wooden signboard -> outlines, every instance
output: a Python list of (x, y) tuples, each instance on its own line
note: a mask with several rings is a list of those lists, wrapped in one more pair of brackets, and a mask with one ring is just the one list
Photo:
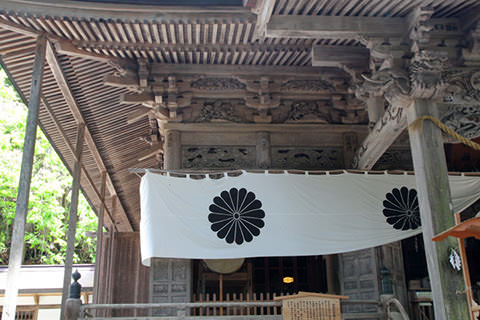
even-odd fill
[(281, 297), (276, 297), (275, 300), (282, 300), (282, 319), (287, 320), (342, 320), (341, 314), (340, 299), (348, 299), (348, 296), (303, 292), (297, 293), (299, 294)]

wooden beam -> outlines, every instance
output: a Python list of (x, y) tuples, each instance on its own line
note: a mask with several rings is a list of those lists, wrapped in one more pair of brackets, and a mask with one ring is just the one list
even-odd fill
[[(432, 238), (438, 233), (445, 230), (454, 225), (454, 214), (451, 208), (451, 199), (447, 167), (441, 130), (430, 121), (424, 121), (422, 126), (409, 127), (409, 133), (416, 183), (424, 243), (430, 282), (432, 290), (433, 305), (436, 319), (468, 319), (468, 308), (466, 296), (463, 292), (465, 289), (462, 278), (462, 274), (453, 269), (449, 262), (450, 249), (454, 248), (458, 253), (459, 249), (457, 241), (451, 237), (440, 242), (433, 242)], [(411, 124), (418, 119), (426, 115), (438, 117), (438, 112), (435, 103), (427, 99), (416, 99), (408, 109), (408, 123)]]
[(46, 37), (39, 37), (37, 40), (37, 46), (35, 52), (35, 57), (32, 74), (32, 82), (30, 90), (30, 99), (28, 105), (28, 111), (25, 136), (22, 158), (22, 162), (18, 190), (9, 257), (9, 265), (7, 279), (6, 293), (2, 315), (2, 319), (7, 320), (15, 320), (16, 316), (16, 305), (18, 290), (18, 278), (20, 274), (20, 270), (24, 255), (24, 246), (25, 226), (28, 209), (30, 186), (32, 172), (35, 143), (43, 75), (46, 46)]
[[(404, 39), (407, 35), (408, 27), (406, 18), (392, 17), (369, 17), (337, 16), (296, 16), (298, 15), (286, 16), (273, 16), (267, 26), (266, 33), (266, 37), (279, 38), (305, 38), (328, 39), (358, 39), (362, 37), (399, 38)], [(447, 19), (430, 19), (432, 25), (444, 25), (457, 26), (453, 28), (436, 30), (431, 31), (431, 38), (439, 38), (458, 37), (463, 35), (458, 20), (454, 18)]]
[(312, 66), (317, 67), (334, 67), (343, 68), (343, 66), (362, 68), (364, 70), (368, 70), (370, 55), (370, 50), (364, 47), (338, 46), (314, 46), (312, 50)]
[(253, 39), (259, 39), (263, 40), (265, 36), (266, 26), (270, 20), (275, 4), (276, 0), (257, 0), (256, 7), (253, 11), (257, 14), (257, 19), (254, 32)]
[(139, 87), (139, 83), (138, 76), (134, 75), (135, 76), (130, 76), (120, 77), (110, 74), (104, 76), (104, 85), (115, 87), (124, 88), (132, 87), (133, 88), (137, 88)]
[[(78, 123), (86, 123), (77, 103), (75, 98), (72, 93), (71, 89), (61, 66), (52, 44), (47, 42), (46, 58), (58, 85), (74, 117)], [(106, 171), (108, 172), (101, 156), (97, 148), (94, 140), (87, 126), (85, 132), (85, 141), (100, 171)], [(129, 220), (123, 205), (119, 205), (120, 216), (123, 223), (118, 226), (120, 231), (133, 231), (133, 228)], [(109, 174), (107, 174), (107, 188), (112, 196), (117, 195), (116, 189)]]
[(136, 70), (138, 65), (133, 61), (127, 59), (123, 59), (115, 57), (110, 57), (86, 51), (78, 48), (70, 41), (64, 40), (56, 41), (55, 44), (56, 52), (62, 54), (97, 61), (107, 63), (113, 66), (118, 67), (116, 68)]
[(230, 20), (232, 19), (255, 22), (255, 15), (246, 8), (230, 6), (174, 6), (121, 4), (89, 2), (85, 1), (70, 1), (44, 0), (1, 0), (0, 5), (0, 11), (25, 12), (34, 16), (49, 16), (58, 17), (73, 16), (77, 18), (92, 19), (105, 19), (106, 14), (114, 21), (120, 20), (125, 21), (141, 21), (178, 20), (200, 21)]
[(201, 65), (169, 64), (153, 63), (151, 66), (151, 75), (160, 74), (188, 74), (230, 76), (241, 75), (264, 76), (266, 74), (273, 75), (296, 76), (322, 78), (330, 75), (337, 77), (341, 74), (338, 69), (332, 68), (313, 67), (307, 66), (265, 66), (243, 65)]
[(73, 178), (71, 196), (69, 211), (66, 256), (64, 266), (64, 277), (62, 293), (61, 306), (60, 319), (64, 319), (66, 301), (68, 297), (72, 274), (73, 258), (75, 246), (76, 227), (77, 227), (78, 216), (77, 212), (80, 187), (81, 172), (81, 168), (85, 131), (85, 123), (79, 123), (78, 125), (76, 142), (75, 153), (75, 158), (73, 172)]
[(361, 144), (354, 159), (353, 167), (356, 169), (370, 170), (383, 154), (407, 127), (407, 123), (406, 106), (399, 104), (389, 106), (379, 121), (374, 126), (370, 133)]
[(293, 51), (297, 52), (302, 51), (308, 51), (311, 49), (311, 45), (305, 44), (280, 44), (248, 43), (230, 44), (228, 47), (221, 43), (212, 44), (212, 43), (157, 43), (155, 42), (151, 43), (147, 42), (143, 43), (125, 42), (111, 41), (107, 42), (101, 41), (92, 41), (74, 40), (70, 42), (77, 48), (83, 48), (83, 51), (88, 52), (87, 49), (108, 50), (133, 50), (138, 51), (142, 50), (149, 51), (166, 51), (170, 50), (175, 51), (197, 52), (208, 51), (217, 51), (221, 52), (227, 50), (230, 52), (247, 51)]

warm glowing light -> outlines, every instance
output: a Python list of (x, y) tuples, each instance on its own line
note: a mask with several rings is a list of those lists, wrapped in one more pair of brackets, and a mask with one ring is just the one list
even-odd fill
[(283, 282), (287, 284), (292, 283), (294, 282), (294, 278), (292, 277), (284, 277), (283, 280)]

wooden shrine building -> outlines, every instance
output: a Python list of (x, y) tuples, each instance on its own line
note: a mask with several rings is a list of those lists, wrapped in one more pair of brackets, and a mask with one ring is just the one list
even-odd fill
[[(94, 301), (100, 303), (194, 302), (218, 291), (219, 274), (211, 271), (202, 260), (155, 259), (149, 269), (141, 264), (139, 240), (140, 210), (139, 192), (140, 174), (131, 168), (153, 168), (173, 171), (204, 172), (234, 170), (414, 170), (419, 194), (424, 244), (420, 237), (365, 250), (325, 256), (262, 258), (246, 259), (238, 271), (222, 276), (223, 293), (235, 295), (286, 293), (302, 291), (328, 292), (356, 299), (379, 299), (383, 266), (389, 271), (395, 294), (406, 307), (409, 303), (409, 291), (427, 289), (429, 274), (436, 319), (468, 319), (467, 300), (461, 274), (449, 268), (447, 249), (459, 247), (455, 239), (432, 243), (433, 236), (455, 225), (450, 206), (447, 171), (479, 171), (480, 155), (439, 130), (436, 124), (422, 116), (432, 116), (469, 140), (480, 136), (480, 1), (464, 0), (146, 0), (135, 1), (83, 0), (1, 0), (0, 5), (0, 62), (29, 108), (30, 137), (37, 121), (75, 178), (69, 227), (74, 230), (76, 193), (80, 188), (89, 200), (106, 232), (99, 231)], [(22, 221), (28, 202), (28, 153), (34, 146), (31, 138), (26, 144), (17, 209), (17, 232), (10, 269), (13, 276), (21, 262)], [(375, 305), (345, 305), (343, 312), (355, 320), (355, 313), (377, 312)], [(287, 287), (280, 279), (294, 273), (295, 284)], [(14, 283), (6, 293), (17, 295)], [(425, 251), (428, 263), (416, 256)], [(478, 242), (470, 247), (478, 252)], [(474, 208), (464, 214), (475, 215)], [(64, 283), (70, 283), (69, 272)]]

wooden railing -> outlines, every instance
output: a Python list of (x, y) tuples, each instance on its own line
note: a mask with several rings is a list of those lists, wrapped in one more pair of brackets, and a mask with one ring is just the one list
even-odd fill
[[(30, 307), (17, 307), (15, 319), (18, 320), (36, 320), (38, 316), (38, 309), (37, 309)], [(2, 309), (0, 306), (0, 320), (2, 319)]]
[[(249, 319), (280, 320), (287, 315), (288, 305), (281, 305), (286, 301), (293, 301), (295, 297), (304, 299), (302, 295), (298, 294), (282, 301), (273, 300), (276, 295), (259, 294), (255, 295), (242, 295), (227, 295), (222, 299), (227, 301), (221, 301), (214, 295), (207, 295), (195, 296), (194, 298), (202, 301), (183, 303), (105, 304), (89, 304), (81, 305), (80, 299), (67, 299), (66, 320), (79, 320), (87, 318), (94, 320), (165, 320), (181, 319), (218, 320)], [(396, 299), (391, 296), (382, 296), (381, 301), (369, 300), (344, 300), (341, 304), (370, 304), (378, 306), (378, 311), (370, 313), (356, 313), (341, 315), (338, 311), (333, 316), (330, 311), (325, 312), (319, 309), (302, 310), (301, 314), (307, 314), (319, 312), (323, 315), (320, 319), (384, 319), (393, 311), (391, 307), (402, 309), (405, 316), (406, 314)], [(120, 311), (125, 309), (136, 315), (138, 310), (143, 314), (153, 314), (148, 316), (95, 316), (98, 311), (107, 311), (107, 315), (114, 311)], [(303, 305), (301, 300), (299, 306), (310, 309), (315, 306), (320, 307), (314, 301), (310, 301)], [(168, 316), (155, 316), (155, 311), (170, 310), (172, 315)], [(296, 311), (294, 316), (290, 313), (287, 319), (304, 319), (303, 316), (299, 317)], [(142, 313), (141, 309), (150, 311), (146, 313)], [(397, 319), (409, 319), (402, 316)], [(287, 309), (283, 310), (282, 306)]]
[(277, 320), (281, 320), (281, 315), (246, 315), (242, 316), (236, 315), (188, 315), (189, 310), (232, 310), (262, 308), (276, 308), (281, 307), (281, 302), (273, 301), (240, 301), (236, 302), (201, 302), (179, 303), (160, 303), (138, 304), (88, 304), (80, 306), (78, 313), (68, 319), (71, 320), (83, 319), (91, 316), (91, 311), (101, 309), (111, 309), (118, 310), (125, 309), (129, 310), (146, 309), (177, 309), (176, 316), (167, 316), (125, 317), (99, 317), (91, 318), (94, 320), (118, 320), (122, 319), (139, 320), (150, 320), (157, 319), (161, 320), (180, 319), (203, 319), (205, 320), (213, 318), (220, 320), (235, 319), (254, 319)]
[[(222, 308), (224, 307), (212, 308), (204, 308), (200, 307), (191, 309), (191, 314), (199, 316), (202, 315), (281, 315), (281, 306), (279, 305), (275, 307), (260, 306), (254, 307)], [(255, 293), (245, 294), (241, 293), (237, 294), (235, 293), (231, 294), (227, 293), (222, 297), (220, 297), (214, 293), (212, 294), (205, 294), (193, 295), (193, 302), (269, 302), (273, 302), (275, 297), (284, 296), (284, 293), (277, 294), (263, 293)]]

